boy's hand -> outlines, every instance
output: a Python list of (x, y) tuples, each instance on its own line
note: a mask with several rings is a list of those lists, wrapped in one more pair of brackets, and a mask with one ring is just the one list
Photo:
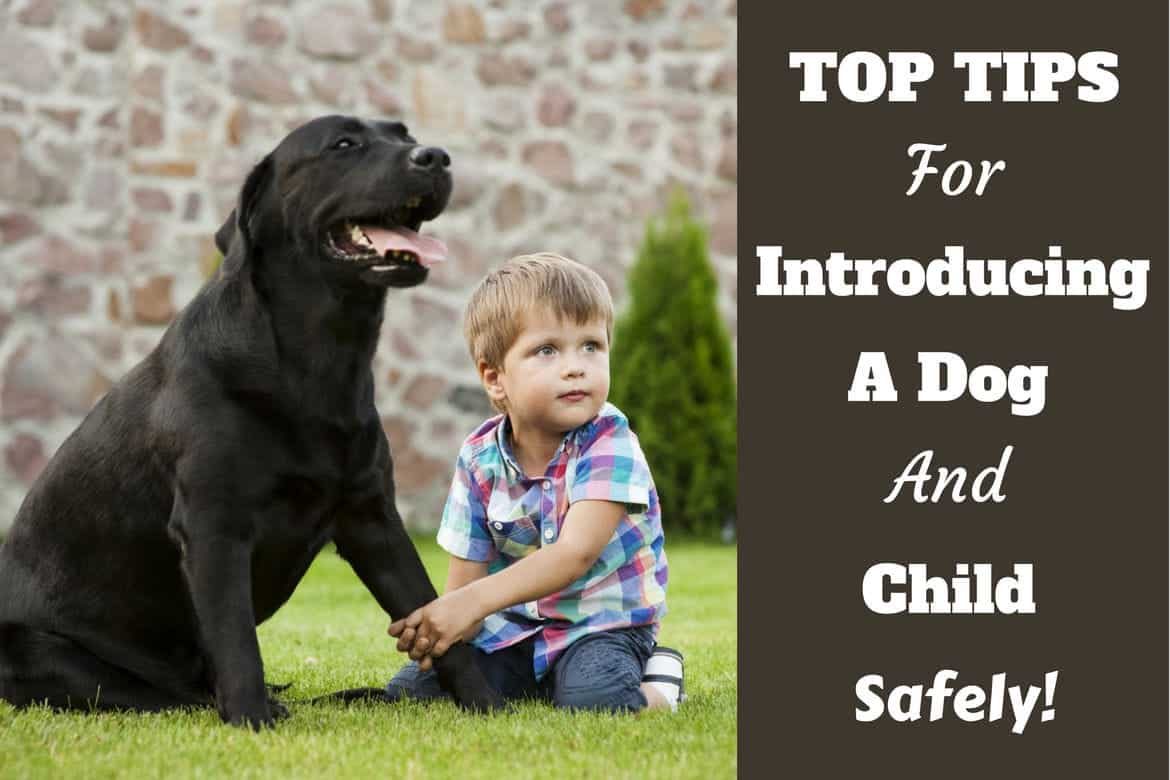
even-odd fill
[(441, 657), (455, 642), (473, 637), (480, 621), (490, 614), (505, 607), (545, 597), (560, 590), (585, 574), (598, 558), (626, 512), (625, 504), (604, 500), (581, 500), (570, 506), (558, 540), (535, 551), (494, 574), (487, 576), (487, 563), (451, 558), (447, 593), (404, 618), (391, 624), (387, 633), (398, 638), (397, 649), (406, 652), (425, 671), (432, 667), (434, 658)]
[(471, 636), (470, 629), (478, 624), (484, 617), (470, 591), (465, 589), (450, 592), (415, 611), (405, 618), (392, 623), (387, 632), (398, 639), (397, 650), (408, 653), (411, 659), (418, 662), (421, 670), (426, 671), (432, 667), (434, 658), (441, 657), (454, 643)]

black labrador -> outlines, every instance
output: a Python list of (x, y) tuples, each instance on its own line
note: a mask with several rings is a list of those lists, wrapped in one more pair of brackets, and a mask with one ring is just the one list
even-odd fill
[[(437, 596), (396, 510), (391, 455), (375, 404), (372, 364), (389, 287), (409, 287), (424, 282), (443, 245), (417, 233), (420, 224), (441, 214), (453, 188), (446, 151), (417, 144), (402, 124), (329, 115), (291, 132), (246, 178), (236, 210), (215, 237), (225, 257), (220, 271), (176, 318), (155, 349), (102, 399), (56, 453), (23, 502), (0, 554), (0, 697), (19, 706), (42, 702), (60, 708), (153, 710), (214, 703), (225, 722), (260, 727), (287, 713), (266, 687), (255, 627), (285, 603), (320, 549), (331, 540), (391, 619), (402, 617)], [(458, 645), (437, 662), (441, 682), (465, 707), (495, 709), (501, 701), (476, 667), (470, 646)]]

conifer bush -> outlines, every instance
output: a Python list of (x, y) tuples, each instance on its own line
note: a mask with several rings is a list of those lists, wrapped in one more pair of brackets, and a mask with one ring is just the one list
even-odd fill
[(611, 399), (629, 418), (650, 465), (660, 500), (665, 528), (701, 536), (715, 537), (726, 521), (734, 516), (736, 495), (736, 394), (730, 337), (717, 309), (717, 279), (708, 256), (706, 230), (693, 219), (685, 195), (676, 193), (662, 218), (650, 220), (637, 258), (628, 275), (628, 305), (616, 322), (611, 361)]

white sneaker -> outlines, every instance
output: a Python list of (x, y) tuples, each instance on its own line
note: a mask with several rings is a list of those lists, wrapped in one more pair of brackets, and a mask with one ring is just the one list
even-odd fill
[(679, 651), (657, 645), (646, 664), (642, 681), (651, 685), (662, 694), (671, 706), (672, 711), (677, 711), (678, 705), (686, 700), (684, 681), (684, 657)]

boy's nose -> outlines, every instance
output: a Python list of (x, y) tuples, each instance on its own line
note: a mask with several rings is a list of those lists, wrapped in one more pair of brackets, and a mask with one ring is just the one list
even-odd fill
[(580, 364), (576, 362), (570, 362), (566, 364), (563, 373), (566, 378), (584, 376), (584, 367)]

